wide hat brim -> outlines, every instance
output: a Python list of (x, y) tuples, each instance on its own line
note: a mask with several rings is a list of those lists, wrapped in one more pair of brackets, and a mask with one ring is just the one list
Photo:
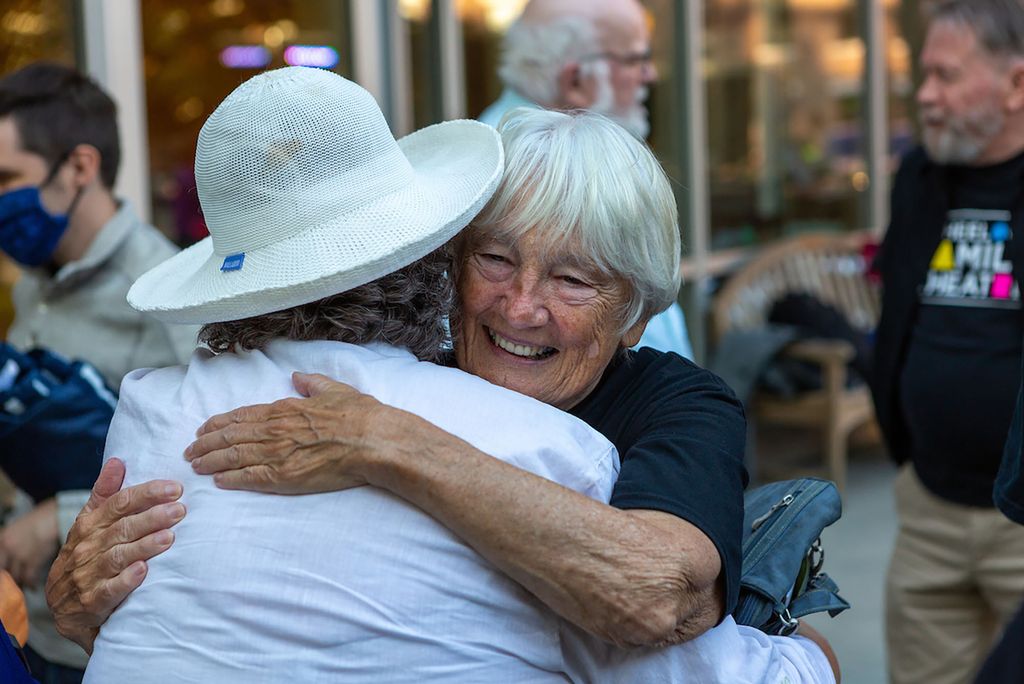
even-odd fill
[[(130, 306), (168, 323), (201, 324), (242, 319), (298, 306), (358, 287), (413, 263), (449, 241), (481, 210), (496, 189), (503, 171), (503, 152), (500, 137), (492, 127), (475, 121), (461, 120), (434, 124), (397, 141), (413, 170), (413, 179), (405, 187), (341, 216), (323, 216), (323, 222), (270, 245), (245, 252), (241, 269), (222, 270), (227, 254), (216, 254), (210, 236), (141, 275), (128, 292)], [(364, 244), (353, 244), (352, 235), (380, 235)]]

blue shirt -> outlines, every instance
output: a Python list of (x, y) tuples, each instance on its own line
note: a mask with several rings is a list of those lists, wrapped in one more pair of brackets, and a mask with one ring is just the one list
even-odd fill
[(649, 322), (639, 342), (634, 349), (642, 347), (649, 347), (664, 352), (674, 352), (686, 359), (693, 360), (693, 353), (683, 312), (678, 303), (673, 303), (667, 310), (653, 317)]
[(503, 117), (507, 112), (518, 107), (540, 108), (540, 106), (510, 88), (506, 88), (499, 97), (499, 98), (490, 105), (479, 115), (478, 120), (493, 127), (497, 128)]

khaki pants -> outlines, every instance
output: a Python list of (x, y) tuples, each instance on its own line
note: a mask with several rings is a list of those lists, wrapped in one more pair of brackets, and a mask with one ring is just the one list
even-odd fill
[(896, 505), (900, 524), (886, 583), (886, 631), (890, 679), (893, 684), (967, 684), (993, 645), (1001, 627), (1013, 616), (1024, 595), (1024, 528), (1009, 521), (996, 509), (979, 509), (951, 503), (932, 495), (921, 483), (909, 463), (902, 468), (895, 482)]

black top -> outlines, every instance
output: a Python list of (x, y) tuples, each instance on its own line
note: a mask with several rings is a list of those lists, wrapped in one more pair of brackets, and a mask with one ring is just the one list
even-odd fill
[(620, 475), (612, 493), (611, 504), (620, 509), (656, 509), (679, 517), (698, 527), (715, 545), (720, 554), (725, 580), (727, 615), (735, 608), (739, 590), (743, 512), (743, 493), (748, 477), (743, 465), (746, 425), (742, 406), (723, 380), (677, 355), (644, 348), (636, 352), (629, 351), (613, 360), (595, 390), (570, 412), (606, 436), (618, 449), (621, 461)]
[(910, 440), (910, 455), (922, 483), (941, 498), (966, 505), (992, 506), (991, 489), (999, 464), (1017, 389), (1023, 330), (1019, 290), (1014, 281), (1009, 256), (1024, 235), (1016, 236), (1011, 228), (1012, 213), (1024, 173), (1024, 154), (1007, 162), (983, 168), (949, 167), (949, 207), (938, 247), (933, 254), (924, 283), (919, 290), (920, 303), (910, 334), (900, 378), (900, 406)]
[[(876, 263), (883, 279), (882, 312), (877, 331), (872, 389), (878, 419), (891, 453), (898, 462), (914, 457), (915, 467), (929, 459), (932, 466), (946, 464), (963, 477), (957, 479), (926, 463), (921, 479), (933, 492), (950, 500), (978, 506), (991, 505), (990, 485), (995, 474), (991, 452), (981, 460), (978, 447), (990, 451), (1005, 435), (1013, 402), (1005, 400), (1005, 379), (989, 379), (988, 363), (1003, 367), (1010, 347), (1020, 344), (1021, 335), (1007, 311), (990, 306), (1008, 292), (1004, 261), (1012, 262), (1011, 298), (1017, 294), (1024, 262), (1024, 157), (990, 169), (972, 171), (934, 164), (919, 147), (905, 157), (893, 185), (890, 225)], [(984, 389), (991, 384), (992, 394), (974, 393), (979, 405), (964, 406), (958, 395)], [(979, 211), (1000, 206), (1012, 214), (1004, 227), (994, 216)], [(976, 210), (958, 227), (953, 207)], [(929, 455), (932, 448), (955, 453), (956, 461)], [(956, 431), (960, 449), (945, 447), (951, 431)], [(969, 312), (951, 312), (953, 300)], [(974, 412), (972, 419), (962, 420), (960, 410)], [(971, 325), (986, 326), (982, 330), (970, 331)], [(958, 252), (953, 240), (965, 242)], [(1001, 249), (995, 244), (1007, 236)], [(965, 442), (972, 453), (964, 454)]]

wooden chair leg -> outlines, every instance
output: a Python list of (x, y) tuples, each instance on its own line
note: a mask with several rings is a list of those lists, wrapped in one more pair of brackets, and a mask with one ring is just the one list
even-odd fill
[(825, 453), (829, 479), (834, 481), (840, 494), (844, 493), (848, 458), (847, 448), (848, 444), (848, 436), (837, 423), (830, 420), (825, 429)]
[(841, 396), (845, 389), (847, 372), (845, 362), (834, 361), (824, 366), (824, 386), (828, 399), (825, 421), (825, 452), (830, 479), (834, 481), (841, 495), (844, 491), (847, 460), (847, 443), (848, 431), (845, 427), (842, 413)]

